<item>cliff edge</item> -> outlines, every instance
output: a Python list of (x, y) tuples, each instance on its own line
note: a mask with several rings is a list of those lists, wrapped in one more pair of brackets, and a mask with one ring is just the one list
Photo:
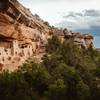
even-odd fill
[(86, 49), (92, 46), (93, 48), (93, 38), (92, 36), (88, 34), (84, 34), (72, 32), (65, 29), (63, 30), (56, 28), (52, 27), (46, 22), (45, 22), (41, 19), (40, 19), (38, 15), (34, 15), (26, 8), (22, 5), (16, 0), (0, 0), (0, 70), (7, 69), (11, 71), (12, 71), (16, 69), (28, 59), (32, 56), (35, 56), (43, 54), (45, 51), (45, 45), (47, 42), (48, 38), (51, 38), (53, 34), (54, 35), (57, 35), (62, 42), (66, 39), (73, 39), (73, 42), (80, 48), (82, 48)]

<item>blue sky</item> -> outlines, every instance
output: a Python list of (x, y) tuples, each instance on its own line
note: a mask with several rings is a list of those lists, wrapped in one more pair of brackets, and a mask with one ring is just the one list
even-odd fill
[(28, 8), (30, 9), (33, 14), (38, 14), (43, 20), (47, 21), (52, 25), (59, 27), (66, 27), (70, 30), (76, 31), (84, 33), (90, 33), (95, 37), (94, 42), (94, 43), (96, 47), (100, 47), (100, 0), (19, 0), (20, 2)]

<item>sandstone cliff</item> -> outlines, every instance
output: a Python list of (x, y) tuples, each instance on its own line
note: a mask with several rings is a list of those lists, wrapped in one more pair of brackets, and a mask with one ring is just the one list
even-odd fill
[(52, 35), (57, 35), (62, 42), (65, 40), (63, 39), (73, 39), (73, 41), (78, 47), (87, 49), (88, 48), (91, 46), (93, 46), (93, 38), (91, 35), (85, 34), (83, 35), (79, 33), (71, 32), (70, 32), (66, 30), (62, 30), (55, 28), (53, 28), (50, 26), (36, 15), (32, 15), (32, 13), (28, 9), (23, 6), (16, 0), (0, 0), (0, 68), (3, 69), (9, 69), (12, 71), (16, 69), (17, 67), (23, 63), (29, 58), (34, 55), (35, 56), (43, 54), (45, 52), (45, 48), (44, 47), (47, 42), (47, 39), (52, 37)]

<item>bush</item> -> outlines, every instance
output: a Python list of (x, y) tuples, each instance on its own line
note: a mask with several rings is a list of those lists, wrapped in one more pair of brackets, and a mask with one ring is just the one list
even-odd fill
[(18, 71), (12, 73), (6, 72), (1, 73), (0, 76), (0, 99), (3, 100), (99, 100), (100, 96), (100, 88), (99, 88), (97, 83), (96, 78), (100, 78), (100, 55), (92, 49), (88, 50), (83, 50), (76, 47), (71, 40), (67, 40), (63, 43), (61, 43), (57, 37), (52, 37), (52, 39), (49, 39), (48, 43), (46, 46), (46, 51), (47, 51), (43, 58), (42, 57), (43, 62), (39, 63), (33, 63), (35, 62), (30, 63), (26, 63), (18, 69)]

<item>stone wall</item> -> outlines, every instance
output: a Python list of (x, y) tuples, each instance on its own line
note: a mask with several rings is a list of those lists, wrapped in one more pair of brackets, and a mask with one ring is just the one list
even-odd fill
[(15, 41), (12, 41), (12, 45), (13, 44), (11, 48), (0, 47), (0, 64), (4, 65), (3, 66), (3, 70), (4, 69), (9, 69), (9, 67), (7, 68), (7, 66), (12, 66), (14, 64), (16, 64), (12, 67), (15, 67), (12, 69), (14, 69), (20, 65), (21, 64), (25, 62), (25, 60), (26, 60), (33, 55), (33, 49), (35, 49), (36, 48), (33, 42), (33, 46), (32, 44), (25, 44), (25, 46), (23, 47), (19, 47), (20, 43), (21, 42), (17, 40), (13, 40)]

